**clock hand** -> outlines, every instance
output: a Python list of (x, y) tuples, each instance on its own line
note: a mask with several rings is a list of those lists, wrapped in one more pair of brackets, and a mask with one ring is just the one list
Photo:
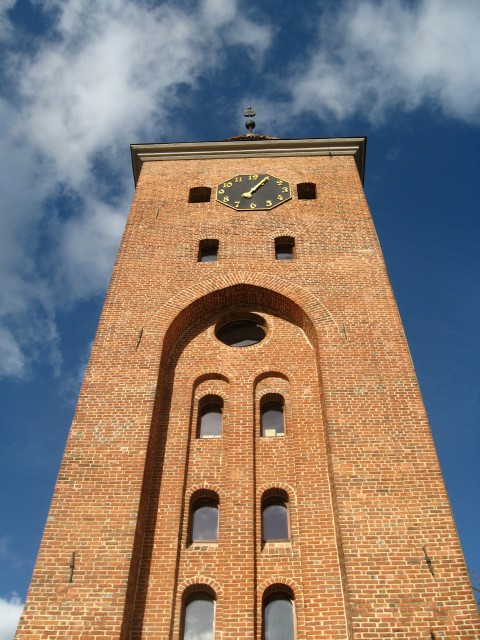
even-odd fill
[(269, 182), (269, 176), (266, 176), (247, 192), (243, 193), (241, 197), (248, 198), (252, 198), (253, 193), (266, 183), (268, 180)]

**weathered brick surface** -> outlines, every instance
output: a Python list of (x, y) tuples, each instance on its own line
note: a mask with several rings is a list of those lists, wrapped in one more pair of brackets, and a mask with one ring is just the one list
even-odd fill
[[(261, 638), (261, 597), (270, 584), (285, 583), (294, 592), (298, 639), (360, 640), (441, 638), (470, 640), (480, 637), (478, 618), (414, 371), (355, 163), (350, 156), (183, 160), (145, 163), (138, 184), (81, 392), (26, 606), (17, 635), (18, 640), (179, 638), (182, 596), (202, 583), (216, 593), (216, 637), (224, 639)], [(292, 200), (268, 212), (236, 212), (217, 203), (187, 203), (189, 186), (210, 186), (239, 173), (271, 173), (295, 184), (313, 181), (317, 186), (317, 200)], [(220, 505), (219, 542), (188, 545), (189, 498), (201, 489), (216, 492)], [(265, 341), (244, 349), (229, 348), (214, 338), (214, 325), (239, 311), (259, 313), (268, 323)], [(291, 541), (261, 544), (260, 506), (262, 493), (276, 487), (288, 493)], [(223, 433), (220, 439), (196, 439), (198, 399), (212, 393), (224, 398)], [(267, 393), (281, 393), (285, 397), (286, 436), (260, 438), (260, 398)], [(295, 261), (275, 261), (274, 238), (282, 235), (295, 237)], [(197, 263), (198, 243), (205, 238), (219, 239), (218, 263)], [(70, 553), (76, 553), (73, 583), (68, 582)], [(433, 561), (434, 576), (425, 564), (424, 545)]]

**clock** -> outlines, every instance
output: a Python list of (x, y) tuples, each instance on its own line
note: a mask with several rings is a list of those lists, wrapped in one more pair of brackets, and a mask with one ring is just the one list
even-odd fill
[(262, 210), (269, 210), (291, 199), (291, 191), (290, 184), (284, 180), (280, 179), (268, 174), (242, 174), (233, 177), (217, 185), (216, 196), (216, 200), (222, 204), (234, 209), (243, 211)]

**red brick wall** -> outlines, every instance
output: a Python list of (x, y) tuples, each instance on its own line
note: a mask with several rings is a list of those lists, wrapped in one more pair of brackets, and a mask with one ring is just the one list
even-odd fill
[[(207, 584), (216, 594), (216, 638), (261, 638), (261, 595), (274, 582), (288, 584), (294, 594), (298, 639), (431, 639), (431, 629), (438, 638), (480, 638), (478, 618), (415, 375), (380, 250), (353, 158), (348, 156), (182, 160), (144, 164), (112, 278), (70, 434), (27, 603), (17, 636), (19, 640), (154, 638), (179, 638), (182, 595), (195, 584)], [(237, 212), (216, 202), (188, 204), (189, 186), (212, 186), (239, 173), (271, 173), (292, 183), (294, 198), (269, 212)], [(219, 539), (217, 544), (188, 545), (189, 496), (201, 488), (217, 492), (220, 503)], [(261, 315), (268, 325), (267, 339), (243, 350), (224, 346), (212, 334), (216, 322), (239, 309)], [(289, 496), (291, 542), (261, 544), (260, 495), (271, 487), (282, 488)], [(209, 392), (225, 398), (223, 438), (196, 440), (198, 399)], [(286, 402), (286, 435), (282, 438), (260, 438), (259, 403), (263, 393), (282, 393)], [(197, 263), (198, 242), (206, 237), (219, 239), (218, 263)], [(294, 236), (297, 256), (291, 261), (275, 261), (274, 237)], [(294, 184), (313, 181), (317, 186), (317, 200), (297, 200)], [(76, 552), (74, 580), (68, 583), (70, 553)], [(434, 576), (425, 563), (424, 544), (433, 562)]]

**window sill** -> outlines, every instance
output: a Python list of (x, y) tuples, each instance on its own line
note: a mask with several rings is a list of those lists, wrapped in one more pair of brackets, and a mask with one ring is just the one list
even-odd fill
[(268, 541), (262, 541), (262, 553), (269, 555), (292, 555), (292, 544), (291, 540), (270, 540)]
[(192, 551), (198, 551), (202, 552), (209, 551), (215, 551), (218, 546), (218, 541), (193, 541), (188, 545), (188, 549)]

